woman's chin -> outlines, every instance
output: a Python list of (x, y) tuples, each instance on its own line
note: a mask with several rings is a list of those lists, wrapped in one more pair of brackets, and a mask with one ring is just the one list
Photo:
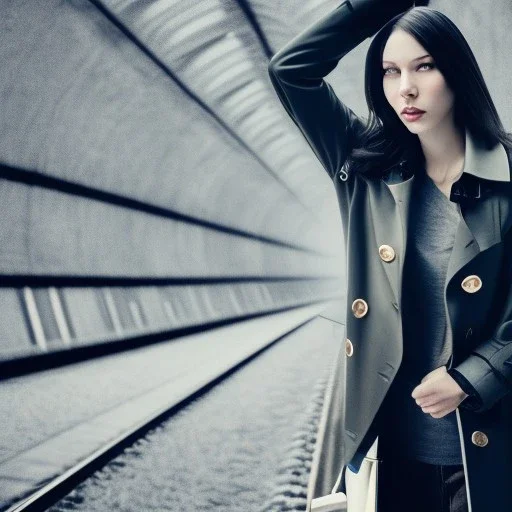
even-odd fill
[(404, 123), (406, 127), (411, 133), (415, 134), (419, 134), (428, 131), (428, 127), (424, 126), (419, 123)]

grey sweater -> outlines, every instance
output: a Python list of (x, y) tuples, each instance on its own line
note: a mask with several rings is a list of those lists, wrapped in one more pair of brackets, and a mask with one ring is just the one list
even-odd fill
[(462, 464), (462, 459), (455, 411), (443, 418), (435, 419), (423, 412), (411, 396), (412, 391), (427, 373), (448, 363), (452, 348), (451, 332), (446, 317), (444, 301), (444, 284), (449, 260), (454, 243), (455, 233), (461, 217), (456, 203), (451, 202), (438, 188), (424, 170), (416, 174), (412, 188), (402, 290), (402, 310), (404, 342), (403, 362), (385, 400), (385, 431), (381, 434), (382, 440), (392, 451), (408, 458), (431, 464)]

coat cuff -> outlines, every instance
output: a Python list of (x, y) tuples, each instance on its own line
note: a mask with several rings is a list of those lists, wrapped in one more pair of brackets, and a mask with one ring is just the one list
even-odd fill
[(455, 368), (448, 369), (448, 374), (454, 379), (459, 386), (468, 396), (460, 403), (459, 407), (469, 410), (475, 411), (481, 408), (483, 404), (481, 397), (473, 386), (466, 378), (466, 377)]
[[(474, 400), (468, 401), (468, 408), (477, 412), (481, 412), (490, 408), (510, 390), (507, 381), (489, 364), (487, 360), (475, 353), (473, 353), (455, 368), (456, 372), (463, 377), (474, 390), (480, 401), (477, 408)], [(458, 379), (452, 375), (456, 381)], [(462, 386), (460, 387), (467, 393)]]

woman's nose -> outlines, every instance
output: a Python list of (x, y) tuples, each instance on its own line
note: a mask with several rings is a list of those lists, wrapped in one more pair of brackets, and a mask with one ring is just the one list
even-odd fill
[(411, 78), (406, 74), (402, 74), (400, 84), (400, 93), (402, 97), (417, 96), (417, 89), (416, 85), (412, 82)]

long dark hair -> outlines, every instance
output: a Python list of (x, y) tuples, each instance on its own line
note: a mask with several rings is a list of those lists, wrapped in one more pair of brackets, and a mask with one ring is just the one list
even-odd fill
[(428, 7), (421, 6), (412, 8), (396, 16), (383, 26), (371, 42), (366, 58), (365, 77), (365, 92), (369, 115), (365, 128), (359, 135), (357, 144), (347, 161), (347, 165), (355, 165), (358, 171), (366, 175), (381, 177), (385, 171), (404, 160), (413, 166), (424, 165), (424, 158), (418, 136), (407, 129), (389, 104), (384, 94), (383, 83), (382, 59), (384, 47), (393, 30), (400, 28), (414, 37), (434, 59), (436, 66), (443, 75), (446, 82), (455, 95), (454, 118), (456, 126), (462, 131), (467, 128), (473, 136), (492, 149), (500, 141), (508, 149), (512, 149), (512, 136), (505, 131), (473, 53), (462, 33), (448, 17), (440, 12)]

